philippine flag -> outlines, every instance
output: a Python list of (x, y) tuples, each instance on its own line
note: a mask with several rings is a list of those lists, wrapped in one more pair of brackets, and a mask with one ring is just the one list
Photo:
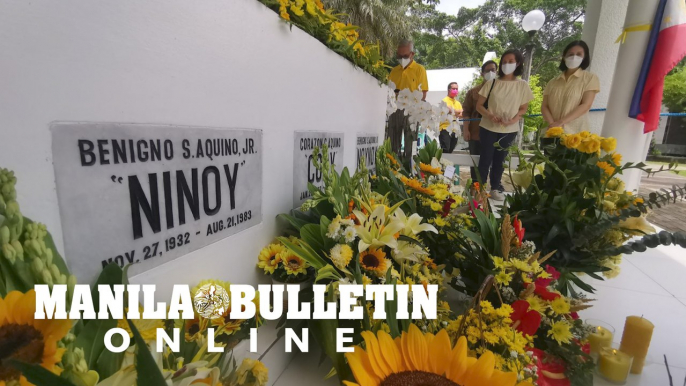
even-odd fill
[(661, 109), (665, 76), (686, 56), (686, 0), (660, 0), (651, 32), (650, 38), (641, 70), (631, 103), (629, 116), (645, 123), (644, 134), (657, 130)]

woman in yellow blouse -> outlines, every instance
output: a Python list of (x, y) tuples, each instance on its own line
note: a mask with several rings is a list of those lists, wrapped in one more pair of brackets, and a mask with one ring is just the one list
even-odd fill
[(562, 73), (549, 82), (544, 91), (544, 98), (542, 104), (542, 115), (550, 127), (563, 127), (565, 132), (576, 133), (589, 129), (588, 114), (596, 95), (600, 90), (598, 77), (593, 73), (585, 71), (590, 65), (589, 48), (584, 41), (572, 41), (563, 51), (562, 60), (559, 67)]
[(526, 111), (529, 103), (534, 98), (528, 82), (517, 78), (523, 73), (523, 55), (519, 50), (511, 49), (504, 52), (501, 58), (498, 72), (499, 78), (486, 82), (480, 90), (476, 110), (482, 115), (479, 132), (481, 146), (478, 167), (482, 184), (486, 183), (488, 178), (491, 185), (491, 198), (500, 201), (504, 200), (503, 189), (501, 182), (504, 169), (503, 164), (507, 154), (507, 148), (513, 144), (519, 130), (519, 121)]

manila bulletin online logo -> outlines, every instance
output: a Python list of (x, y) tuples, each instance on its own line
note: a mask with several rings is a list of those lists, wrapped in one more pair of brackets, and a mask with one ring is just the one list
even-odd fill
[(207, 319), (214, 319), (222, 317), (228, 308), (230, 300), (229, 295), (223, 287), (210, 283), (208, 283), (200, 287), (194, 295), (193, 303), (196, 310), (201, 316)]

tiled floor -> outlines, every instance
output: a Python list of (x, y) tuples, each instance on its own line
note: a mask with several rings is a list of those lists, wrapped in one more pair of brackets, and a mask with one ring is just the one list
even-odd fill
[[(582, 312), (581, 317), (586, 318), (600, 319), (612, 325), (616, 330), (614, 341), (620, 343), (625, 318), (630, 315), (642, 315), (653, 322), (655, 326), (647, 363), (642, 375), (630, 375), (627, 385), (661, 386), (669, 383), (663, 355), (667, 356), (675, 385), (682, 386), (686, 377), (686, 301), (686, 251), (676, 246), (653, 249), (641, 254), (625, 257), (621, 267), (622, 271), (617, 278), (600, 282), (589, 278), (588, 282), (597, 288), (596, 294), (590, 297), (597, 299), (593, 308)], [(290, 363), (286, 363), (290, 358), (284, 357), (282, 340), (271, 351), (275, 350), (281, 355), (267, 355), (274, 357), (266, 363), (272, 369), (269, 384), (279, 386), (327, 385), (337, 386), (335, 379), (323, 380), (330, 368), (326, 362), (317, 367), (320, 358), (317, 352), (293, 355)], [(597, 378), (594, 385), (608, 385), (610, 384)], [(278, 369), (285, 366), (285, 370), (282, 374)], [(278, 363), (270, 364), (275, 359)]]

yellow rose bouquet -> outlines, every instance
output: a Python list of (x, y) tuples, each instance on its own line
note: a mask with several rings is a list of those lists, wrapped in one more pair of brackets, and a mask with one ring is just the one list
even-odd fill
[[(627, 191), (619, 176), (627, 169), (639, 169), (649, 173), (656, 173), (641, 163), (622, 163), (622, 155), (615, 152), (616, 139), (603, 137), (586, 131), (578, 133), (567, 133), (559, 126), (547, 130), (543, 138), (536, 142), (533, 156), (519, 165), (518, 170), (509, 172), (516, 192), (508, 196), (503, 211), (518, 216), (526, 230), (526, 239), (532, 241), (542, 254), (554, 252), (548, 263), (562, 273), (557, 285), (563, 294), (570, 292), (575, 296), (573, 284), (585, 291), (593, 292), (594, 288), (578, 278), (577, 274), (581, 272), (599, 280), (616, 276), (621, 254), (644, 251), (662, 244), (675, 244), (686, 246), (686, 235), (663, 232), (661, 236), (656, 234), (654, 229), (640, 225), (636, 219), (642, 218), (650, 207), (666, 202), (666, 198), (656, 194), (646, 199), (634, 196), (632, 192)], [(635, 236), (644, 236), (642, 240), (623, 244)], [(526, 158), (520, 154), (520, 161)]]

